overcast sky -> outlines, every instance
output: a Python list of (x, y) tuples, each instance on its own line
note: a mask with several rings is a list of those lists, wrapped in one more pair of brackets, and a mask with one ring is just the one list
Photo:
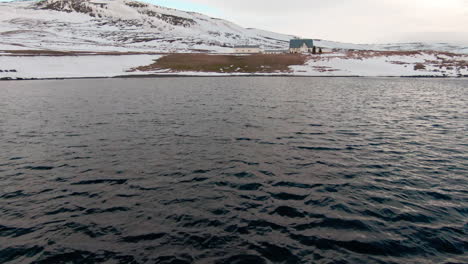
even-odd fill
[(459, 44), (468, 45), (468, 0), (281, 0), (231, 0), (227, 1), (219, 0), (139, 0), (171, 7), (199, 12), (229, 20), (245, 27), (252, 27), (304, 37), (356, 43), (378, 43), (423, 41), (428, 42), (448, 42)]
[(282, 0), (234, 0), (230, 1), (210, 0), (145, 0), (145, 1), (203, 12), (208, 14), (227, 19), (246, 27), (253, 27), (313, 38), (359, 43), (408, 42), (417, 41), (440, 42), (450, 42), (468, 45), (468, 0)]

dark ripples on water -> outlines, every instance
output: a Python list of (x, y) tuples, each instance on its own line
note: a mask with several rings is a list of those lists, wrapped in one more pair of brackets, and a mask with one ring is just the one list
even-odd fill
[(171, 78), (166, 79), (88, 80), (17, 82), (0, 82), (0, 263), (368, 263), (467, 263), (468, 163), (468, 80), (340, 79), (302, 78)]

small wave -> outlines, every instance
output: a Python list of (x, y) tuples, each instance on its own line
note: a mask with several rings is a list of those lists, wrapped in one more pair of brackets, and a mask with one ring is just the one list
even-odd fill
[(238, 178), (251, 178), (256, 177), (256, 175), (250, 172), (245, 171), (241, 171), (243, 172), (233, 173), (232, 175)]
[(34, 170), (44, 171), (47, 170), (52, 170), (56, 167), (50, 166), (28, 166), (26, 167), (25, 168), (25, 169)]
[[(371, 231), (374, 229), (369, 225), (369, 221), (364, 222), (359, 220), (352, 219), (330, 218), (325, 218), (320, 220), (306, 224), (302, 224), (294, 226), (294, 229), (301, 231), (307, 230), (315, 228), (329, 228), (337, 230), (338, 229), (352, 230)], [(373, 220), (372, 225), (376, 225), (381, 226), (381, 224)]]
[(425, 194), (430, 196), (435, 199), (440, 200), (445, 200), (447, 201), (452, 200), (452, 197), (446, 194), (444, 194), (440, 192), (430, 191), (431, 192), (426, 192)]
[[(120, 260), (127, 263), (130, 263), (136, 261), (131, 257), (121, 257), (114, 253), (108, 251), (106, 252), (95, 253), (88, 251), (64, 249), (58, 251), (44, 251), (38, 261), (34, 262), (38, 264), (59, 263), (95, 263), (99, 262), (112, 260), (116, 261)], [(64, 253), (63, 251), (69, 251)]]
[(60, 214), (71, 213), (76, 212), (83, 211), (86, 209), (82, 207), (69, 208), (63, 207), (60, 208), (52, 211), (45, 212), (45, 215), (55, 215)]
[(118, 229), (112, 226), (103, 226), (93, 223), (84, 224), (76, 222), (68, 222), (64, 224), (58, 228), (62, 230), (67, 230), (73, 233), (81, 233), (89, 237), (90, 238), (100, 238), (98, 237), (117, 235), (121, 233)]
[(204, 177), (197, 177), (187, 180), (180, 181), (179, 183), (187, 183), (202, 182), (207, 180), (210, 178)]
[(224, 181), (221, 181), (217, 182), (213, 182), (216, 186), (225, 187), (231, 187), (229, 188), (237, 189), (243, 191), (255, 191), (260, 189), (263, 185), (259, 183), (239, 183)]
[(121, 241), (128, 243), (138, 243), (144, 241), (149, 241), (158, 240), (168, 235), (165, 233), (150, 233), (148, 234), (133, 236), (127, 236), (122, 238)]
[(184, 198), (180, 198), (176, 199), (167, 201), (166, 200), (160, 201), (161, 204), (166, 205), (182, 204), (193, 203), (199, 201), (199, 199), (195, 198), (188, 198), (182, 199)]
[(79, 137), (83, 135), (79, 134), (67, 134), (64, 136), (69, 137)]
[(126, 179), (99, 179), (97, 180), (91, 180), (81, 181), (74, 183), (71, 184), (74, 185), (85, 185), (102, 184), (112, 184), (110, 185), (117, 184), (119, 185), (127, 183), (128, 180)]
[(306, 216), (306, 214), (302, 212), (295, 208), (287, 206), (281, 206), (277, 208), (270, 214), (277, 214), (281, 216), (292, 218), (301, 218)]
[(7, 263), (11, 261), (13, 261), (18, 258), (22, 258), (27, 257), (31, 258), (37, 255), (43, 251), (44, 249), (43, 247), (37, 246), (28, 247), (24, 246), (19, 246), (15, 247), (12, 247), (0, 248), (0, 263)]
[(278, 200), (295, 200), (300, 201), (305, 199), (308, 195), (300, 195), (288, 193), (282, 192), (280, 193), (270, 193), (270, 195), (274, 198)]
[(237, 141), (256, 141), (259, 139), (245, 138), (236, 138)]
[(264, 258), (269, 260), (274, 263), (284, 263), (288, 264), (299, 263), (301, 262), (299, 257), (294, 254), (288, 249), (286, 247), (282, 247), (277, 245), (270, 244), (272, 243), (263, 242), (260, 246), (251, 246), (249, 247), (253, 249), (260, 253), (260, 255)]
[(77, 149), (83, 148), (87, 148), (90, 146), (86, 145), (73, 145), (71, 146), (66, 147), (69, 148), (79, 148)]
[(257, 171), (266, 176), (272, 177), (276, 176), (276, 174), (270, 171), (262, 170)]
[(235, 163), (239, 163), (251, 166), (259, 165), (259, 163), (250, 161), (238, 160), (230, 160), (229, 162)]
[(283, 182), (279, 182), (272, 185), (274, 186), (291, 187), (299, 188), (304, 189), (312, 189), (318, 187), (323, 186), (323, 184), (312, 184), (314, 185), (309, 184), (293, 182), (289, 182), (281, 181)]
[(261, 257), (256, 255), (243, 254), (241, 255), (237, 255), (233, 256), (217, 261), (216, 264), (254, 264), (252, 263), (259, 264), (265, 264), (267, 263), (265, 259)]
[(311, 136), (316, 135), (325, 135), (328, 133), (322, 132), (297, 132), (294, 134), (299, 135), (313, 135)]
[(205, 170), (200, 169), (192, 171), (193, 174), (205, 174), (210, 172), (212, 170)]
[(262, 186), (262, 184), (256, 183), (251, 183), (249, 184), (244, 184), (240, 185), (237, 187), (239, 190), (248, 191), (254, 191), (259, 190)]
[(264, 232), (273, 230), (280, 231), (285, 231), (287, 228), (281, 225), (265, 220), (253, 220), (249, 221), (243, 221), (248, 223), (246, 227), (234, 227), (238, 229), (240, 233), (249, 233), (248, 230), (252, 230), (254, 232), (260, 231)]
[(339, 151), (343, 149), (339, 148), (325, 147), (310, 147), (304, 146), (300, 146), (296, 148), (306, 150), (324, 151)]
[(23, 190), (20, 190), (16, 191), (4, 194), (0, 196), (0, 199), (10, 199), (24, 197), (30, 196), (30, 194), (27, 194), (22, 191)]
[(20, 237), (24, 235), (29, 234), (37, 230), (35, 229), (37, 228), (27, 228), (11, 227), (0, 225), (0, 237), (12, 237), (12, 238), (16, 237)]
[(193, 260), (190, 256), (182, 258), (181, 257), (169, 256), (160, 256), (156, 258), (155, 257), (154, 262), (156, 264), (189, 264), (193, 263)]
[(405, 245), (404, 241), (394, 240), (363, 241), (355, 240), (336, 240), (312, 236), (308, 236), (293, 234), (290, 237), (307, 246), (314, 246), (323, 250), (337, 250), (341, 248), (357, 253), (370, 255), (391, 256), (395, 256), (397, 257), (409, 254), (414, 254), (421, 250), (415, 246)]
[(385, 221), (390, 222), (400, 222), (402, 221), (412, 223), (430, 223), (436, 220), (433, 217), (425, 214), (413, 212), (409, 213), (399, 213), (398, 211), (386, 208), (376, 211), (364, 210), (360, 212), (363, 215), (372, 216)]
[(126, 207), (112, 207), (110, 208), (103, 209), (99, 208), (95, 208), (87, 209), (84, 213), (84, 214), (89, 215), (95, 214), (110, 213), (121, 212), (125, 212), (130, 210), (130, 208)]

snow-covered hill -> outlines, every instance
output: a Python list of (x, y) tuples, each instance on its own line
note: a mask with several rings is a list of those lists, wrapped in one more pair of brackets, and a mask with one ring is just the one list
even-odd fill
[(0, 3), (0, 49), (38, 49), (45, 48), (55, 50), (92, 50), (172, 52), (211, 51), (228, 52), (233, 45), (246, 44), (255, 44), (262, 45), (268, 48), (282, 48), (286, 47), (291, 36), (253, 29), (246, 29), (228, 21), (210, 17), (197, 13), (181, 11), (130, 0), (46, 0), (44, 1), (17, 1), (6, 3)]
[[(198, 13), (188, 12), (157, 6), (133, 0), (46, 0), (40, 1), (24, 0), (4, 3), (0, 3), (0, 50), (17, 50), (22, 49), (35, 50), (39, 49), (56, 50), (116, 51), (165, 52), (194, 52), (199, 51), (222, 52), (230, 52), (232, 46), (249, 44), (260, 45), (267, 49), (286, 49), (289, 41), (293, 36), (256, 29), (244, 28), (225, 20), (209, 17)], [(429, 44), (419, 43), (368, 45), (343, 43), (321, 40), (316, 40), (316, 45), (326, 48), (337, 49), (378, 50), (433, 50), (460, 53), (468, 53), (468, 47), (457, 46), (443, 43), (437, 44)]]

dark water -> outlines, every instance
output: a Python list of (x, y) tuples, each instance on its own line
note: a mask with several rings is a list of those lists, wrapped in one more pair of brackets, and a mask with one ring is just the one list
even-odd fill
[(156, 79), (0, 82), (0, 263), (351, 263), (468, 263), (468, 80), (273, 78), (170, 78)]

